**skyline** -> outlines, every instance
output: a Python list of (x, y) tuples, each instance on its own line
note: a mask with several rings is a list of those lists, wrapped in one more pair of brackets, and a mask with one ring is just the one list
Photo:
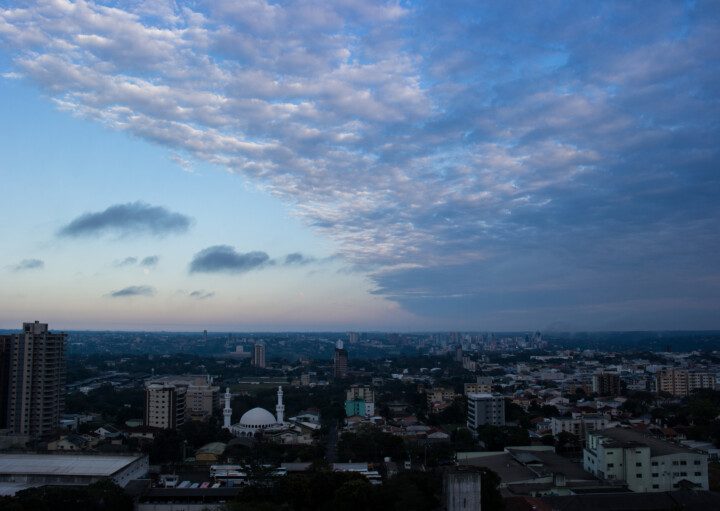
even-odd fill
[(0, 329), (38, 319), (58, 329), (344, 331), (720, 330), (719, 153), (720, 7), (710, 2), (564, 3), (482, 6), (453, 2), (229, 2), (65, 2), (61, 0), (0, 7), (0, 167), (5, 208), (0, 226)]

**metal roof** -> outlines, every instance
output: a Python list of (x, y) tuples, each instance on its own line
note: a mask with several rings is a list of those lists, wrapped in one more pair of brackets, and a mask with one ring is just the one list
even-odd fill
[(141, 456), (77, 455), (70, 455), (18, 454), (0, 454), (0, 475), (23, 474), (68, 476), (111, 476), (142, 457)]

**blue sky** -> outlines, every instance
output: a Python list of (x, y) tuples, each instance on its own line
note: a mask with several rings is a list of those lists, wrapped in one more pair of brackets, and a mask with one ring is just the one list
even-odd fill
[(720, 13), (715, 2), (529, 2), (525, 3), (337, 1), (56, 2), (0, 2), (0, 176), (5, 207), (0, 229), (0, 327), (16, 327), (22, 320), (42, 319), (64, 328), (285, 329), (720, 329), (719, 145)]

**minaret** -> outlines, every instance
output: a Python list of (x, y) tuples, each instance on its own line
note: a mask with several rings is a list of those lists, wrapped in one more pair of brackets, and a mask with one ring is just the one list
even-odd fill
[(232, 410), (230, 405), (231, 395), (229, 388), (230, 387), (226, 387), (226, 393), (224, 394), (225, 402), (224, 411), (223, 409), (224, 423), (223, 428), (230, 429), (231, 423)]
[(283, 398), (283, 393), (282, 388), (283, 387), (279, 386), (277, 395), (278, 399), (278, 403), (276, 407), (276, 419), (278, 424), (283, 424), (284, 420), (284, 405), (282, 400)]

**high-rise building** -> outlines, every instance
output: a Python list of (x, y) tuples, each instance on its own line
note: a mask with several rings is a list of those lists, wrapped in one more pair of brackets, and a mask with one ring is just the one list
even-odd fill
[(38, 437), (51, 432), (57, 428), (64, 405), (66, 369), (65, 362), (65, 344), (67, 336), (63, 333), (50, 333), (47, 324), (36, 322), (23, 324), (22, 332), (0, 336), (0, 391), (2, 395), (0, 402), (5, 401), (6, 405), (5, 424), (14, 434), (33, 437)]
[(253, 354), (252, 363), (255, 367), (264, 368), (266, 367), (265, 346), (263, 343), (255, 343), (253, 349)]
[(592, 375), (592, 392), (602, 396), (617, 396), (622, 394), (622, 382), (620, 377), (618, 374), (601, 372)]
[(371, 387), (359, 385), (352, 385), (346, 393), (345, 409), (347, 417), (354, 416), (372, 416), (375, 414), (374, 391)]
[(348, 338), (349, 344), (356, 344), (359, 340), (359, 333), (357, 332), (348, 332)]
[(347, 371), (348, 355), (346, 350), (344, 349), (342, 341), (337, 341), (336, 348), (334, 353), (333, 364), (334, 369), (333, 374), (335, 378), (344, 379), (347, 375)]
[(165, 429), (174, 429), (184, 424), (185, 420), (187, 387), (185, 386), (162, 383), (148, 383), (145, 388), (145, 425), (151, 427)]
[(505, 426), (505, 401), (503, 396), (499, 396), (486, 393), (471, 393), (467, 395), (468, 403), (467, 425), (471, 432), (476, 433), (478, 427), (484, 425)]
[(708, 372), (699, 372), (682, 369), (669, 368), (661, 371), (657, 374), (657, 388), (658, 392), (666, 392), (675, 396), (689, 396), (694, 390), (704, 388), (714, 388), (716, 381), (715, 375)]

